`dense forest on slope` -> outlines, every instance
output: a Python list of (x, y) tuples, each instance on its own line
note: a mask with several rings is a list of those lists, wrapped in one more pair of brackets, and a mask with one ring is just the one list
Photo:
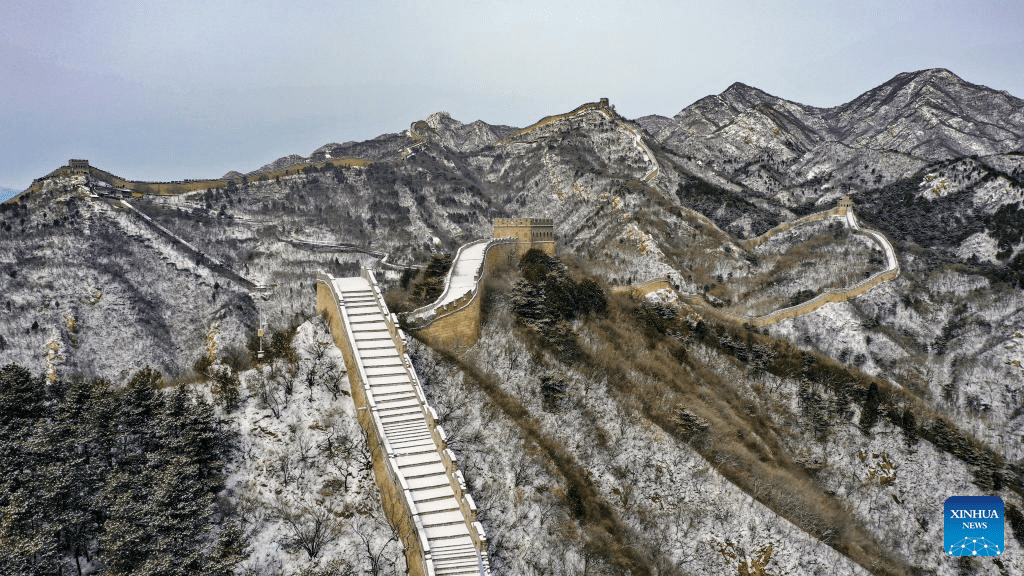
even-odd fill
[(137, 372), (123, 388), (103, 379), (49, 382), (12, 363), (0, 369), (0, 474), (0, 563), (4, 574), (66, 574), (70, 563), (79, 574), (103, 567), (108, 574), (230, 574), (243, 558), (244, 538), (237, 523), (225, 522), (223, 504), (215, 498), (224, 485), (224, 462), (234, 442), (208, 402), (183, 388), (163, 392), (161, 375), (147, 367)]
[(147, 575), (347, 576), (403, 573), (406, 567), (396, 531), (385, 519), (373, 479), (370, 453), (355, 417), (343, 363), (320, 317), (273, 333), (263, 358), (239, 356), (231, 349), (197, 359), (192, 384), (170, 383), (152, 369), (144, 368), (122, 385), (98, 378), (47, 379), (11, 363), (0, 370), (0, 552), (1, 575), (102, 574)]

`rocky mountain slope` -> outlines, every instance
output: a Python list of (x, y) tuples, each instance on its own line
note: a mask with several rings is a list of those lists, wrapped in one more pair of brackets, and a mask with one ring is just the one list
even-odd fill
[[(721, 94), (702, 99), (670, 119), (650, 115), (638, 120), (658, 143), (693, 161), (708, 165), (707, 169), (790, 206), (808, 199), (799, 189), (808, 193), (824, 189), (861, 190), (887, 184), (895, 178), (908, 176), (932, 162), (973, 155), (995, 157), (1024, 150), (1024, 100), (964, 81), (945, 69), (933, 69), (899, 75), (843, 105), (825, 109), (793, 103), (737, 82)], [(1010, 161), (1018, 169), (1020, 161)]]
[[(124, 377), (146, 363), (181, 381), (194, 381), (193, 362), (202, 355), (244, 358), (262, 316), (274, 329), (296, 324), (312, 313), (313, 273), (352, 274), (362, 265), (375, 267), (399, 307), (413, 267), (490, 232), (490, 219), (510, 216), (554, 218), (560, 256), (574, 274), (595, 278), (610, 296), (616, 286), (667, 276), (677, 291), (645, 301), (614, 301), (612, 317), (562, 318), (538, 332), (515, 315), (515, 269), (499, 280), (481, 343), (462, 361), (422, 347), (416, 352), (436, 403), (449, 406), (446, 427), (461, 429), (460, 457), (470, 469), (503, 471), (473, 480), (487, 531), (496, 535), (492, 565), (503, 573), (643, 573), (646, 566), (662, 573), (1022, 573), (1019, 551), (1024, 527), (1007, 521), (1007, 542), (1019, 552), (995, 564), (939, 558), (941, 499), (950, 494), (996, 493), (1020, 511), (1024, 473), (1024, 101), (935, 69), (903, 74), (839, 107), (821, 109), (790, 102), (739, 83), (667, 117), (622, 118), (605, 102), (586, 104), (522, 129), (456, 120), (442, 112), (370, 141), (326, 145), (305, 156), (289, 156), (206, 189), (184, 184), (163, 195), (138, 193), (97, 171), (57, 171), (0, 211), (0, 363), (18, 362), (37, 372)], [(754, 331), (732, 325), (720, 312), (760, 314), (878, 271), (882, 257), (862, 235), (828, 219), (756, 246), (746, 241), (781, 223), (829, 208), (849, 194), (863, 223), (884, 233), (895, 246), (901, 275), (862, 296)], [(636, 552), (609, 553), (586, 511), (569, 498), (574, 490), (615, 515)], [(652, 353), (675, 368), (638, 365), (624, 372), (602, 360), (617, 337), (634, 358)], [(638, 402), (619, 381), (690, 407), (685, 414)], [(817, 500), (787, 500), (786, 482), (804, 487)], [(585, 481), (551, 455), (569, 455), (591, 478)], [(503, 436), (480, 433), (484, 413)], [(745, 469), (779, 480), (758, 485)]]

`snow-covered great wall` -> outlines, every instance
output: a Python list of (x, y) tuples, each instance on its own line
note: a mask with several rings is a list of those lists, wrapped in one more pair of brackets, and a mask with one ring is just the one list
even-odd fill
[(383, 509), (398, 532), (404, 546), (409, 574), (415, 576), (490, 574), (487, 558), (488, 541), (480, 523), (476, 521), (476, 506), (457, 467), (454, 454), (447, 448), (445, 431), (436, 421), (436, 413), (427, 403), (418, 379), (405, 350), (406, 343), (383, 299), (372, 273), (364, 270), (360, 277), (336, 278), (322, 272), (317, 275), (317, 312), (327, 314), (332, 335), (345, 360), (360, 424), (367, 433), (377, 483), (380, 490)]
[[(811, 299), (796, 305), (776, 310), (768, 314), (756, 317), (742, 316), (721, 312), (715, 312), (738, 323), (748, 323), (758, 327), (766, 326), (813, 312), (828, 303), (844, 302), (864, 294), (883, 283), (895, 279), (900, 274), (900, 267), (893, 246), (881, 232), (861, 226), (854, 213), (852, 203), (845, 196), (836, 208), (826, 211), (816, 213), (776, 227), (758, 237), (744, 242), (745, 248), (751, 249), (772, 236), (801, 224), (821, 220), (834, 216), (842, 216), (843, 220), (851, 229), (863, 232), (872, 238), (886, 255), (886, 268), (851, 286), (841, 289), (828, 289)], [(682, 299), (689, 303), (707, 309), (707, 304), (697, 295), (684, 295)]]
[(503, 263), (513, 265), (518, 257), (535, 248), (554, 256), (556, 252), (552, 219), (521, 218), (503, 219), (494, 220), (493, 239), (473, 241), (459, 248), (446, 278), (441, 296), (433, 302), (404, 315), (404, 325), (419, 338), (435, 347), (453, 350), (461, 350), (473, 345), (479, 339), (481, 323), (482, 280)]
[(409, 313), (406, 317), (409, 329), (416, 331), (417, 337), (443, 348), (462, 349), (476, 342), (480, 331), (481, 293), (481, 281), (500, 260), (510, 261), (517, 252), (519, 241), (511, 238), (474, 241), (462, 246), (456, 254), (446, 279), (442, 295), (434, 302)]

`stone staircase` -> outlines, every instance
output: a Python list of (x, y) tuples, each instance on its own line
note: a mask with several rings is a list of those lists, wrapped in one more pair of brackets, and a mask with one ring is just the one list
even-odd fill
[(360, 411), (367, 410), (380, 445), (379, 456), (387, 463), (388, 476), (394, 486), (382, 488), (382, 494), (397, 494), (417, 533), (413, 542), (423, 551), (424, 575), (490, 575), (486, 554), (487, 540), (481, 525), (475, 521), (476, 506), (466, 489), (464, 478), (457, 468), (454, 455), (446, 446), (445, 432), (435, 421), (436, 415), (426, 402), (418, 380), (404, 349), (404, 340), (373, 281), (364, 277), (337, 278), (321, 275), (320, 282), (329, 282), (344, 329), (345, 341), (338, 344), (350, 348), (345, 355), (349, 373), (357, 376), (363, 394), (353, 393)]

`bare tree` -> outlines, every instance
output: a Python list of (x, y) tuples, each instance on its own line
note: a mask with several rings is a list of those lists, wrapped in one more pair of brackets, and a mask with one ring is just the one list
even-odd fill
[(332, 344), (328, 341), (313, 341), (307, 346), (306, 351), (308, 358), (305, 363), (305, 369), (304, 380), (309, 393), (309, 400), (312, 401), (312, 391), (316, 384), (321, 380), (327, 364), (330, 360), (326, 356), (327, 351)]
[(276, 459), (280, 470), (282, 483), (286, 486), (294, 479), (296, 474), (295, 465), (290, 453), (286, 452), (279, 453)]
[(332, 507), (314, 505), (312, 506), (304, 506), (298, 511), (287, 509), (282, 505), (279, 509), (282, 519), (290, 530), (292, 535), (290, 543), (299, 547), (306, 551), (310, 559), (316, 558), (320, 553), (324, 545), (335, 538), (341, 532)]
[(387, 519), (374, 513), (366, 516), (358, 516), (351, 527), (359, 536), (363, 544), (363, 555), (369, 565), (369, 575), (378, 576), (383, 573), (386, 567), (395, 565), (401, 552), (399, 529)]
[(379, 446), (374, 446), (370, 440), (366, 431), (360, 428), (361, 433), (357, 441), (354, 452), (355, 457), (361, 471), (368, 471), (373, 469), (373, 452), (381, 450)]
[(349, 465), (352, 460), (357, 448), (357, 442), (343, 430), (339, 430), (338, 426), (332, 425), (328, 431), (325, 439), (319, 447), (321, 453), (342, 472), (342, 480), (344, 491), (348, 492), (349, 481), (353, 476)]

